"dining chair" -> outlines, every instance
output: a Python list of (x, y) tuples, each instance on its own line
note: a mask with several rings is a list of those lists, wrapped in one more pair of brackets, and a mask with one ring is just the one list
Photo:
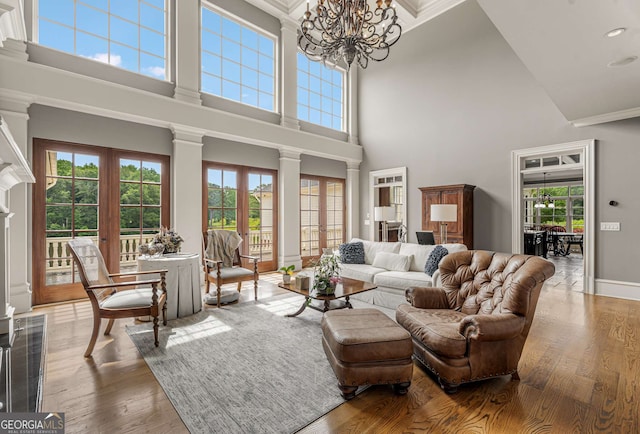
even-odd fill
[[(93, 313), (93, 332), (84, 356), (90, 357), (94, 349), (102, 319), (109, 319), (104, 335), (109, 335), (114, 323), (115, 319), (148, 316), (153, 317), (154, 341), (156, 348), (159, 344), (158, 335), (158, 319), (160, 308), (162, 311), (163, 325), (167, 325), (166, 314), (166, 282), (165, 277), (167, 270), (159, 270), (113, 274), (108, 272), (101, 252), (97, 245), (88, 237), (69, 240), (68, 245), (83, 286), (91, 302)], [(113, 277), (122, 278), (159, 273), (161, 278), (138, 281), (124, 281), (114, 282)]]

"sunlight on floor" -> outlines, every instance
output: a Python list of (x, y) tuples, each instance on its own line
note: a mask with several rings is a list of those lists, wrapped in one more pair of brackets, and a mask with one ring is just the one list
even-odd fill
[(265, 302), (265, 303), (257, 305), (260, 308), (265, 310), (278, 316), (284, 316), (292, 313), (296, 311), (300, 306), (304, 299), (299, 296), (292, 296), (277, 300)]

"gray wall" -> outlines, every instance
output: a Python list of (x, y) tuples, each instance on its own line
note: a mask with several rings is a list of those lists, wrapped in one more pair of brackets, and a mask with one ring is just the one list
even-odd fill
[[(596, 232), (596, 278), (640, 283), (640, 272), (634, 247), (640, 239), (640, 225), (636, 224), (640, 203), (635, 172), (640, 156), (640, 119), (635, 119), (582, 128), (573, 127), (561, 114), (552, 101), (534, 79), (474, 0), (469, 0), (431, 21), (405, 34), (392, 49), (389, 59), (369, 66), (359, 77), (359, 137), (364, 149), (364, 159), (361, 169), (361, 202), (360, 215), (365, 216), (369, 205), (368, 188), (368, 171), (403, 166), (408, 166), (408, 228), (411, 235), (421, 226), (421, 208), (419, 187), (463, 183), (475, 185), (474, 248), (511, 251), (511, 199), (510, 150), (596, 138), (596, 221), (621, 221), (622, 232)], [(615, 208), (607, 205), (612, 198), (621, 203)], [(360, 234), (368, 234), (368, 228), (361, 222)]]
[(122, 149), (168, 155), (172, 155), (172, 133), (167, 129), (118, 120), (67, 110), (38, 105), (32, 105), (29, 109), (29, 144), (32, 138), (40, 138)]

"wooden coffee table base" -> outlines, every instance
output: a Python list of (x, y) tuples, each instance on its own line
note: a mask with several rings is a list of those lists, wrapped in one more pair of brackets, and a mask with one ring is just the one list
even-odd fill
[(331, 304), (331, 300), (325, 299), (322, 304), (318, 305), (314, 305), (313, 302), (314, 298), (306, 295), (305, 300), (299, 309), (294, 313), (284, 315), (287, 317), (294, 317), (300, 314), (308, 307), (315, 310), (322, 312), (326, 312), (330, 310), (349, 308), (349, 309), (353, 309), (348, 296), (346, 296), (344, 301), (338, 300), (337, 299), (337, 303)]
[[(289, 291), (302, 295), (305, 299), (300, 308), (295, 313), (284, 315), (287, 317), (294, 317), (299, 315), (308, 307), (323, 313), (331, 310), (348, 308), (349, 309), (354, 309), (350, 302), (350, 296), (376, 288), (374, 284), (353, 279), (342, 278), (336, 287), (335, 292), (329, 295), (321, 294), (317, 294), (314, 290), (310, 291), (307, 289), (297, 289), (294, 285), (281, 283), (278, 286)], [(319, 302), (314, 305), (314, 301)]]

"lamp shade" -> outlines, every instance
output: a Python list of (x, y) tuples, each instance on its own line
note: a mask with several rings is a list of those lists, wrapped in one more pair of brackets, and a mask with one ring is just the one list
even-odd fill
[(379, 206), (374, 208), (374, 221), (391, 221), (395, 219), (395, 208), (391, 206)]
[(431, 221), (446, 222), (453, 222), (457, 221), (457, 205), (453, 204), (434, 204), (430, 206)]

